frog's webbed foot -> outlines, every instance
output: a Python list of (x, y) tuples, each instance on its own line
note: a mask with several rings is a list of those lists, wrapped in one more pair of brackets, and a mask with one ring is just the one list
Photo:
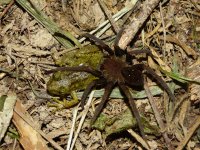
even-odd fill
[(65, 98), (61, 100), (57, 99), (59, 98), (55, 98), (51, 99), (56, 103), (50, 103), (49, 101), (48, 105), (47, 103), (48, 107), (54, 107), (56, 108), (55, 111), (65, 109), (70, 108), (78, 104), (79, 102), (78, 98), (75, 91), (72, 91), (74, 92), (70, 92), (72, 93), (70, 94), (72, 98), (71, 100), (66, 100)]

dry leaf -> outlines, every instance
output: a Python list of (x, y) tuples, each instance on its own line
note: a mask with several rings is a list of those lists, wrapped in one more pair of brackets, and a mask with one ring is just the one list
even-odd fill
[[(13, 110), (17, 97), (15, 93), (13, 92), (9, 92), (6, 96), (5, 100), (3, 104), (1, 103), (1, 107), (3, 105), (2, 110), (0, 110), (0, 142), (4, 136), (5, 132), (6, 134), (7, 129), (10, 124), (10, 121), (13, 115)], [(3, 100), (1, 99), (0, 99), (1, 101)]]

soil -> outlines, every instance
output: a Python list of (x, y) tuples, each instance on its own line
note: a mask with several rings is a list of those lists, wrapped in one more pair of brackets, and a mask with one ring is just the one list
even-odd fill
[[(6, 125), (7, 130), (1, 141), (0, 146), (3, 149), (29, 149), (33, 149), (38, 146), (42, 146), (37, 149), (47, 149), (44, 145), (52, 149), (67, 148), (75, 112), (76, 109), (78, 112), (74, 128), (77, 129), (81, 119), (85, 112), (77, 106), (71, 108), (58, 110), (54, 107), (49, 107), (48, 103), (55, 103), (47, 91), (47, 83), (52, 75), (45, 71), (58, 67), (55, 63), (55, 59), (59, 59), (65, 52), (79, 50), (72, 40), (64, 38), (72, 44), (68, 47), (59, 42), (52, 33), (28, 12), (17, 0), (14, 3), (8, 0), (0, 2), (0, 12), (1, 16), (0, 29), (0, 95), (6, 95), (9, 97), (11, 93), (17, 95), (17, 103), (23, 107), (24, 115), (19, 117), (28, 125), (21, 128), (16, 117), (10, 118), (11, 122)], [(173, 89), (176, 98), (175, 107), (176, 111), (172, 110), (166, 93), (158, 94), (154, 96), (154, 100), (164, 125), (163, 131), (160, 129), (151, 106), (147, 97), (137, 99), (136, 103), (140, 112), (148, 121), (152, 126), (156, 126), (158, 130), (156, 134), (147, 134), (146, 138), (151, 149), (184, 149), (200, 149), (200, 130), (198, 121), (200, 120), (200, 90), (199, 86), (200, 78), (200, 2), (197, 0), (167, 0), (158, 4), (149, 15), (143, 26), (139, 28), (134, 41), (128, 45), (128, 51), (136, 49), (142, 49), (143, 46), (151, 50), (154, 55), (156, 60), (154, 60), (149, 57), (142, 56), (137, 59), (154, 69), (157, 74), (163, 78), (167, 83), (174, 84), (169, 88)], [(107, 12), (112, 16), (119, 12), (122, 8), (130, 6), (130, 0), (114, 0), (101, 1), (106, 6), (102, 8), (97, 0), (65, 0), (61, 1), (51, 0), (36, 0), (30, 5), (43, 13), (59, 27), (63, 31), (67, 31), (78, 40), (82, 39), (82, 34), (94, 30), (108, 19)], [(101, 131), (97, 129), (89, 131), (90, 121), (94, 113), (95, 108), (102, 98), (94, 94), (91, 105), (78, 135), (73, 149), (82, 150), (104, 149), (111, 150), (117, 149), (121, 150), (142, 149), (146, 149), (140, 140), (133, 135), (132, 131), (140, 135), (137, 125), (134, 127), (125, 127), (120, 132), (114, 131), (108, 136), (105, 130)], [(100, 27), (95, 34), (100, 37), (103, 41), (112, 47), (116, 33), (115, 29), (127, 28), (131, 26), (133, 20), (140, 12), (142, 5), (146, 0), (137, 3), (132, 12), (127, 14), (122, 17), (103, 33)], [(116, 96), (110, 98), (102, 113), (112, 118), (119, 116), (129, 107), (124, 98)], [(23, 110), (17, 105), (13, 106), (14, 114), (18, 114), (16, 110)], [(148, 79), (148, 83), (149, 87), (156, 85), (152, 80)], [(159, 67), (169, 72), (173, 72), (173, 75), (163, 73)], [(167, 144), (163, 133), (166, 133), (167, 139), (171, 142)], [(88, 44), (89, 40), (85, 40), (81, 44)], [(76, 92), (83, 92), (80, 87)], [(70, 93), (65, 99), (70, 100)], [(174, 113), (174, 117), (170, 118), (172, 113)], [(50, 140), (54, 140), (54, 145)]]

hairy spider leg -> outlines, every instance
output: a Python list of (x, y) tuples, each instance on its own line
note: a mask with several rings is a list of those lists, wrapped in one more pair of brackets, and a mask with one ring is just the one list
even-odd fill
[(139, 64), (143, 66), (144, 70), (146, 70), (146, 72), (144, 73), (151, 75), (155, 80), (156, 78), (156, 80), (160, 85), (167, 93), (169, 96), (169, 98), (173, 101), (171, 102), (175, 102), (175, 98), (176, 99), (174, 95), (171, 91), (170, 89), (163, 79), (154, 72), (154, 70), (147, 66), (143, 64)]
[(112, 49), (101, 40), (96, 37), (95, 36), (88, 33), (86, 33), (82, 35), (84, 36), (95, 42), (95, 43), (103, 49), (107, 51), (110, 55), (114, 55), (114, 53)]
[(109, 82), (105, 87), (105, 91), (102, 97), (102, 100), (101, 100), (99, 105), (97, 107), (93, 116), (92, 120), (91, 121), (91, 125), (94, 124), (94, 123), (99, 115), (103, 108), (103, 107), (108, 99), (110, 95), (115, 84), (111, 82)]
[(119, 86), (122, 91), (128, 99), (129, 105), (130, 103), (131, 110), (135, 117), (138, 124), (138, 126), (140, 130), (140, 132), (143, 138), (146, 140), (146, 137), (145, 137), (143, 124), (141, 123), (141, 119), (135, 103), (134, 100), (134, 99), (130, 93), (128, 89), (123, 83), (119, 83)]
[(55, 69), (49, 70), (45, 72), (48, 73), (52, 73), (58, 71), (73, 71), (82, 72), (86, 72), (90, 73), (95, 76), (98, 77), (102, 77), (102, 73), (99, 71), (92, 68), (88, 66), (76, 66), (74, 67), (58, 67)]
[(143, 64), (137, 64), (135, 65), (134, 65), (130, 67), (125, 67), (122, 71), (122, 75), (124, 76), (126, 83), (132, 86), (140, 86), (144, 84), (144, 81), (142, 76), (142, 72), (148, 75), (149, 75), (154, 78), (161, 87), (162, 88), (166, 91), (169, 96), (169, 97), (173, 102), (175, 101), (175, 97), (173, 93), (172, 93), (170, 89), (163, 79), (154, 72), (154, 70), (147, 66)]
[[(156, 80), (168, 94), (171, 100), (174, 101), (175, 101), (175, 97), (173, 93), (172, 93), (170, 89), (163, 79), (154, 72), (154, 70), (147, 66), (143, 64), (138, 64), (136, 65), (140, 65), (142, 69), (147, 71), (145, 72), (150, 75), (155, 79), (156, 79)], [(135, 50), (131, 52), (128, 53), (132, 55), (142, 54), (140, 53), (145, 53), (152, 57), (153, 58), (155, 58), (155, 55), (154, 57), (150, 50), (146, 49), (141, 49), (143, 50)]]
[(146, 49), (143, 49), (139, 50), (134, 50), (128, 53), (131, 55), (137, 55), (143, 53), (145, 53), (153, 58), (155, 58), (155, 57), (151, 52), (150, 50)]
[(97, 79), (93, 81), (86, 87), (86, 90), (85, 88), (84, 92), (81, 98), (81, 107), (83, 110), (85, 103), (85, 102), (87, 98), (87, 97), (92, 90), (92, 89), (98, 85), (104, 85), (105, 83), (105, 79)]

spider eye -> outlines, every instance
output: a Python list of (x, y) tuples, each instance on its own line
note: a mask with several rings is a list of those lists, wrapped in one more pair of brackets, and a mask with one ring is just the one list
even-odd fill
[(143, 86), (144, 81), (143, 77), (142, 70), (137, 67), (139, 66), (133, 66), (131, 67), (127, 67), (123, 68), (121, 72), (123, 76), (126, 83), (131, 86)]

